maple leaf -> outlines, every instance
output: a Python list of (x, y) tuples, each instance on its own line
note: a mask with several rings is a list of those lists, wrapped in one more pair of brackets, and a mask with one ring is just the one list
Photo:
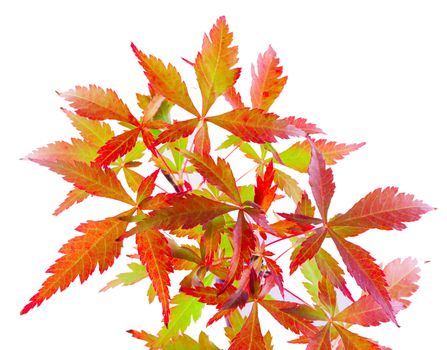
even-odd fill
[[(410, 297), (418, 288), (416, 284), (419, 278), (418, 272), (421, 270), (417, 267), (417, 260), (408, 258), (403, 261), (396, 259), (385, 266), (384, 271), (388, 286), (387, 289), (391, 299), (393, 308), (395, 313), (409, 306), (410, 302), (404, 298)], [(390, 319), (385, 313), (380, 305), (376, 303), (370, 295), (365, 295), (339, 313), (333, 318), (335, 320), (352, 324), (358, 324), (364, 326), (376, 326), (384, 322), (388, 322)]]
[(119, 157), (124, 155), (133, 149), (137, 141), (140, 131), (137, 127), (135, 129), (127, 131), (117, 136), (113, 137), (104, 144), (98, 151), (98, 156), (95, 160), (96, 163), (101, 166), (107, 166), (114, 161)]
[(198, 119), (191, 119), (184, 121), (176, 121), (160, 134), (156, 140), (157, 144), (162, 144), (175, 141), (181, 138), (186, 137), (192, 134), (199, 123)]
[(270, 259), (264, 256), (264, 260), (270, 272), (273, 276), (275, 283), (278, 287), (283, 298), (284, 298), (284, 293), (283, 278), (282, 274), (283, 272), (281, 268), (276, 262), (275, 260)]
[(355, 235), (370, 229), (393, 230), (391, 229), (402, 230), (406, 228), (405, 222), (410, 222), (418, 220), (424, 214), (433, 208), (419, 200), (414, 199), (413, 195), (402, 193), (398, 193), (397, 187), (388, 187), (384, 189), (377, 189), (367, 195), (359, 201), (349, 210), (345, 214), (339, 215), (332, 219), (330, 224), (333, 229), (345, 236)]
[(330, 350), (332, 349), (331, 342), (331, 337), (330, 333), (331, 327), (331, 323), (327, 323), (315, 336), (310, 339), (307, 348), (306, 346), (306, 350)]
[(295, 210), (295, 214), (303, 215), (309, 217), (313, 217), (315, 213), (315, 207), (313, 206), (311, 201), (306, 191), (303, 191), (301, 198), (301, 199), (297, 204), (297, 206)]
[(85, 141), (73, 138), (72, 138), (70, 143), (63, 141), (59, 141), (37, 149), (24, 158), (39, 163), (39, 161), (54, 161), (58, 160), (69, 161), (80, 161), (88, 163), (95, 159), (97, 154), (97, 148), (89, 143)]
[(70, 191), (67, 195), (67, 197), (59, 206), (54, 212), (53, 215), (57, 216), (65, 210), (69, 209), (72, 206), (77, 203), (79, 203), (86, 199), (89, 195), (88, 193), (82, 190), (75, 188), (74, 189)]
[(34, 307), (41, 305), (43, 301), (48, 299), (55, 294), (58, 290), (63, 291), (79, 276), (81, 284), (88, 279), (98, 265), (100, 273), (102, 273), (114, 264), (114, 259), (120, 255), (122, 242), (117, 239), (126, 231), (127, 223), (113, 218), (109, 218), (101, 221), (92, 221), (79, 225), (76, 230), (84, 234), (73, 238), (63, 245), (59, 252), (63, 254), (46, 272), (52, 274), (43, 284), (38, 293), (33, 296), (28, 304), (22, 309), (21, 314), (25, 314)]
[(176, 306), (171, 308), (171, 317), (169, 323), (159, 331), (157, 335), (158, 337), (153, 346), (156, 348), (164, 349), (164, 345), (174, 336), (176, 336), (181, 332), (183, 333), (189, 326), (192, 320), (196, 321), (200, 318), (204, 305), (195, 298), (181, 293), (174, 296), (171, 302)]
[(201, 238), (200, 243), (201, 248), (205, 263), (206, 266), (212, 265), (213, 259), (215, 253), (218, 249), (221, 241), (221, 236), (224, 231), (226, 222), (224, 218), (221, 216), (215, 218), (204, 225), (205, 232)]
[(225, 99), (230, 103), (233, 109), (238, 109), (243, 108), (245, 107), (242, 101), (241, 95), (238, 93), (234, 87), (235, 86), (231, 86), (224, 94)]
[(137, 204), (140, 204), (149, 197), (152, 193), (155, 187), (155, 182), (157, 178), (159, 171), (160, 170), (157, 170), (153, 172), (153, 173), (142, 180), (138, 188), (136, 200)]
[(359, 336), (359, 335), (349, 331), (345, 328), (335, 323), (333, 325), (340, 336), (344, 345), (346, 350), (381, 350), (381, 348), (378, 344), (374, 342), (369, 339)]
[(118, 96), (115, 91), (108, 89), (105, 90), (95, 85), (89, 85), (88, 87), (76, 86), (74, 89), (58, 94), (69, 102), (71, 107), (75, 109), (76, 114), (83, 117), (96, 120), (102, 120), (111, 119), (129, 123), (138, 127), (139, 123), (131, 113), (127, 106)]
[(111, 128), (109, 124), (79, 116), (72, 112), (63, 108), (62, 109), (67, 116), (72, 121), (72, 125), (77, 129), (84, 140), (95, 146), (99, 148), (105, 144), (108, 140), (114, 136), (114, 133)]
[(257, 62), (257, 69), (258, 73), (257, 75), (253, 64), (252, 66), (252, 84), (250, 92), (252, 104), (252, 108), (259, 108), (267, 111), (282, 91), (287, 81), (287, 77), (281, 77), (283, 71), (283, 67), (279, 65), (279, 60), (276, 56), (276, 53), (270, 45), (267, 50), (263, 55), (259, 54)]
[(238, 51), (237, 46), (230, 47), (234, 35), (229, 30), (225, 17), (221, 16), (212, 28), (208, 37), (205, 33), (202, 46), (202, 51), (198, 53), (195, 62), (194, 67), (202, 97), (202, 116), (205, 116), (217, 98), (233, 86), (240, 75), (240, 68), (232, 68), (238, 61), (237, 57)]
[(304, 318), (298, 313), (295, 312), (296, 309), (300, 308), (301, 304), (294, 303), (294, 302), (275, 300), (263, 300), (259, 302), (281, 325), (290, 330), (298, 334), (303, 334), (309, 337), (315, 336), (318, 331), (317, 327), (314, 326), (311, 321)]
[(217, 116), (209, 117), (206, 120), (215, 124), (229, 131), (236, 136), (240, 137), (244, 141), (257, 143), (276, 142), (276, 137), (286, 139), (292, 136), (305, 136), (305, 133), (291, 124), (285, 119), (281, 119), (275, 114), (266, 112), (260, 109), (255, 109), (241, 108)]
[(215, 217), (219, 216), (233, 210), (238, 209), (236, 207), (200, 196), (190, 193), (180, 197), (174, 197), (169, 202), (169, 206), (163, 207), (150, 213), (147, 218), (137, 224), (143, 228), (153, 228), (169, 230), (180, 228), (184, 228), (185, 229), (194, 227), (200, 224), (204, 224)]
[(326, 236), (327, 231), (323, 228), (318, 229), (312, 234), (305, 239), (301, 244), (301, 245), (296, 248), (297, 253), (292, 255), (292, 260), (290, 264), (290, 274), (296, 271), (298, 267), (308, 260), (314, 257), (318, 252)]
[(223, 159), (218, 157), (216, 164), (214, 161), (208, 154), (200, 154), (189, 152), (185, 150), (179, 151), (188, 158), (191, 163), (207, 182), (217, 187), (221, 191), (227, 195), (236, 203), (240, 204), (241, 202), (240, 194), (232, 171), (227, 162)]
[(233, 246), (233, 254), (231, 258), (230, 264), (230, 268), (225, 282), (221, 288), (222, 291), (226, 289), (233, 281), (236, 276), (240, 273), (244, 259), (244, 257), (251, 257), (251, 250), (254, 250), (255, 242), (253, 232), (246, 220), (243, 211), (239, 211), (236, 223), (233, 230), (232, 240)]
[(79, 189), (83, 190), (88, 193), (93, 195), (105, 197), (121, 201), (133, 205), (135, 204), (131, 197), (126, 192), (117, 178), (114, 172), (108, 168), (102, 168), (98, 165), (94, 163), (89, 165), (85, 163), (76, 161), (71, 162), (61, 161), (32, 160), (42, 165), (46, 166), (51, 170), (63, 176), (65, 180), (74, 184)]
[(142, 230), (137, 225), (138, 229), (136, 237), (138, 252), (141, 261), (145, 266), (162, 306), (164, 317), (164, 323), (167, 325), (169, 321), (169, 312), (170, 314), (169, 303), (170, 297), (168, 288), (170, 285), (169, 273), (173, 273), (172, 258), (171, 252), (167, 240), (162, 233), (156, 230)]
[(195, 135), (193, 143), (194, 145), (194, 151), (195, 153), (205, 155), (203, 154), (209, 155), (211, 151), (211, 147), (209, 135), (208, 131), (208, 127), (207, 123), (203, 123), (203, 124), (197, 131)]
[(352, 295), (346, 285), (346, 282), (343, 276), (344, 272), (339, 266), (337, 261), (326, 251), (321, 248), (315, 256), (315, 260), (320, 271), (322, 275), (331, 281), (333, 285), (339, 289), (342, 293), (352, 301), (353, 301)]
[(127, 264), (131, 271), (118, 274), (115, 279), (107, 283), (105, 287), (100, 290), (100, 292), (104, 292), (112, 288), (114, 288), (120, 285), (127, 286), (132, 285), (148, 277), (148, 274), (145, 266), (141, 264), (133, 262), (134, 263)]
[(332, 169), (326, 167), (325, 161), (321, 153), (316, 148), (313, 142), (311, 142), (312, 155), (308, 170), (309, 176), (309, 183), (317, 206), (324, 222), (327, 222), (327, 215), (330, 203), (335, 190), (335, 185), (333, 181), (333, 176)]
[(187, 88), (180, 75), (174, 66), (170, 64), (166, 67), (161, 60), (151, 55), (147, 56), (132, 43), (131, 46), (133, 51), (138, 59), (141, 66), (143, 67), (145, 74), (150, 82), (152, 88), (159, 94), (163, 96), (170, 101), (196, 116), (200, 116), (189, 95)]
[[(311, 147), (309, 141), (303, 141), (297, 142), (279, 154), (279, 156), (283, 164), (290, 168), (300, 172), (307, 173), (311, 157)], [(350, 153), (362, 147), (366, 143), (352, 144), (343, 144), (345, 143), (338, 144), (332, 141), (328, 141), (324, 139), (318, 139), (320, 140), (313, 141), (317, 149), (322, 155), (327, 165), (333, 165), (337, 163), (337, 161), (341, 160)], [(305, 131), (306, 127), (299, 124), (295, 125)]]
[(293, 199), (294, 202), (297, 203), (301, 200), (301, 197), (303, 192), (299, 185), (297, 181), (289, 175), (279, 169), (275, 169), (274, 180), (280, 190), (284, 191), (286, 195)]
[(241, 330), (232, 340), (229, 350), (266, 350), (266, 347), (263, 336), (261, 332), (258, 315), (258, 307), (256, 302), (252, 305), (252, 309)]
[(126, 181), (128, 185), (134, 193), (135, 192), (136, 192), (144, 178), (144, 177), (135, 171), (129, 168), (125, 167), (124, 166), (123, 170)]
[(276, 196), (276, 190), (278, 186), (271, 186), (274, 180), (275, 170), (273, 167), (273, 163), (269, 162), (264, 173), (263, 177), (257, 175), (256, 180), (255, 194), (254, 201), (257, 204), (265, 211), (267, 211), (274, 200)]
[(387, 284), (384, 273), (379, 266), (375, 264), (374, 260), (368, 252), (362, 248), (346, 240), (335, 232), (329, 229), (329, 232), (349, 272), (355, 279), (359, 286), (370, 294), (374, 299), (383, 309), (386, 315), (397, 325), (397, 323), (391, 303), (391, 299), (387, 290)]

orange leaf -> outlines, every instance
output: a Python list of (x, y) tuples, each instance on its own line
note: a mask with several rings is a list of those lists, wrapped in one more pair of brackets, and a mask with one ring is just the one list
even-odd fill
[(109, 124), (79, 116), (63, 108), (62, 109), (71, 120), (74, 127), (77, 129), (84, 140), (99, 148), (105, 144), (108, 140), (114, 136), (114, 133), (111, 128)]
[(249, 316), (246, 320), (240, 332), (232, 339), (231, 344), (229, 350), (266, 350), (263, 336), (261, 332), (258, 315), (258, 307), (256, 301), (253, 306)]
[(117, 136), (113, 137), (104, 145), (98, 150), (98, 156), (95, 161), (98, 165), (103, 166), (107, 166), (121, 156), (128, 153), (135, 145), (137, 141), (140, 131), (139, 129), (135, 128), (135, 129), (127, 131)]
[(86, 199), (89, 195), (88, 193), (82, 190), (76, 188), (72, 190), (67, 194), (67, 197), (59, 206), (54, 212), (53, 215), (57, 216), (58, 215), (72, 206), (77, 203), (79, 203)]
[(51, 170), (63, 176), (65, 180), (72, 183), (78, 188), (90, 194), (109, 198), (121, 201), (133, 205), (135, 204), (131, 197), (126, 192), (117, 178), (115, 173), (110, 168), (102, 168), (98, 165), (94, 163), (89, 165), (82, 162), (51, 161), (35, 160), (37, 162), (42, 165), (46, 166)]
[(255, 109), (241, 108), (220, 115), (206, 118), (207, 120), (229, 131), (240, 138), (245, 141), (259, 143), (276, 142), (276, 137), (286, 139), (292, 136), (305, 136), (304, 132), (293, 125), (286, 119), (279, 119), (278, 115), (271, 113), (267, 113), (260, 109)]
[(282, 91), (287, 81), (287, 77), (281, 77), (283, 71), (283, 67), (279, 65), (279, 60), (276, 56), (276, 53), (270, 45), (268, 49), (263, 55), (259, 54), (257, 62), (258, 75), (256, 73), (254, 65), (252, 65), (252, 84), (250, 92), (251, 96), (252, 106), (254, 108), (259, 108), (267, 111)]
[(137, 224), (143, 228), (149, 228), (171, 230), (179, 228), (183, 228), (185, 229), (194, 227), (200, 224), (204, 224), (215, 217), (219, 216), (233, 210), (237, 209), (236, 207), (232, 206), (200, 196), (189, 193), (181, 197), (172, 198), (169, 202), (169, 206), (163, 207), (150, 213), (147, 218)]
[(327, 323), (313, 338), (311, 338), (306, 349), (307, 350), (332, 350), (331, 341), (330, 331), (331, 327), (331, 323)]
[(191, 163), (207, 182), (217, 187), (221, 191), (226, 194), (237, 203), (241, 203), (241, 199), (232, 170), (227, 162), (221, 158), (217, 158), (217, 162), (216, 164), (209, 154), (200, 154), (189, 152), (185, 150), (181, 150), (181, 153), (187, 157)]
[(238, 109), (243, 108), (245, 107), (242, 101), (241, 95), (238, 93), (234, 87), (235, 86), (233, 86), (229, 88), (224, 94), (225, 99), (230, 103), (233, 109)]
[(157, 93), (196, 116), (200, 116), (200, 114), (195, 107), (188, 93), (187, 88), (180, 75), (174, 66), (170, 64), (166, 67), (162, 61), (152, 55), (148, 56), (141, 51), (132, 43), (131, 45), (132, 49), (139, 60), (140, 65), (144, 68), (145, 74), (150, 82), (151, 86)]
[(345, 347), (345, 350), (381, 350), (381, 347), (376, 343), (367, 338), (365, 338), (357, 334), (353, 333), (349, 331), (345, 328), (335, 323), (333, 325), (339, 334)]
[(58, 94), (69, 102), (71, 107), (74, 108), (77, 114), (83, 117), (96, 120), (102, 120), (111, 119), (129, 123), (138, 126), (139, 124), (135, 117), (131, 113), (127, 106), (118, 96), (115, 91), (108, 89), (105, 90), (95, 85), (90, 85), (87, 87), (77, 86), (73, 89), (63, 93)]
[(169, 323), (169, 316), (170, 312), (169, 303), (170, 297), (168, 288), (170, 285), (169, 273), (173, 272), (172, 254), (165, 236), (157, 230), (145, 230), (138, 229), (136, 237), (136, 241), (141, 262), (146, 266), (146, 269), (159, 299), (162, 305), (165, 326)]
[(193, 143), (194, 145), (194, 149), (193, 151), (198, 154), (205, 155), (209, 155), (211, 150), (210, 138), (209, 136), (207, 123), (202, 123), (204, 124), (200, 127), (195, 135)]
[(231, 87), (232, 87), (240, 75), (240, 68), (232, 68), (238, 61), (237, 57), (238, 51), (237, 46), (230, 47), (234, 35), (230, 32), (224, 15), (216, 21), (208, 36), (205, 33), (202, 46), (202, 51), (198, 53), (194, 67), (202, 97), (202, 116), (205, 116), (217, 98), (224, 93)]
[(97, 155), (97, 148), (86, 141), (72, 138), (70, 143), (63, 141), (59, 141), (37, 149), (27, 156), (26, 159), (39, 163), (42, 161), (55, 161), (59, 160), (68, 161), (80, 161), (88, 163), (95, 159)]
[(185, 121), (179, 121), (181, 122), (176, 121), (160, 134), (156, 140), (157, 144), (164, 144), (169, 142), (173, 142), (183, 137), (186, 137), (192, 134), (198, 124), (198, 119), (190, 119)]
[(127, 223), (113, 218), (109, 218), (101, 221), (89, 221), (77, 227), (76, 230), (85, 234), (74, 238), (60, 248), (60, 253), (64, 254), (46, 271), (52, 274), (43, 284), (40, 290), (30, 299), (30, 303), (25, 306), (20, 314), (25, 314), (31, 309), (41, 304), (44, 300), (48, 299), (59, 290), (64, 291), (79, 275), (82, 284), (95, 270), (98, 265), (100, 274), (110, 267), (116, 258), (120, 255), (122, 242), (117, 239), (126, 231)]

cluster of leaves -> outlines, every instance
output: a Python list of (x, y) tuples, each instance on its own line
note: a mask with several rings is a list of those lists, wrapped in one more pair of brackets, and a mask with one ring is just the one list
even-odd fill
[[(199, 319), (204, 305), (213, 305), (217, 310), (208, 325), (224, 317), (231, 349), (272, 349), (271, 332), (262, 333), (258, 313), (259, 306), (263, 308), (284, 327), (297, 335), (290, 343), (307, 344), (307, 349), (387, 349), (349, 330), (351, 325), (372, 326), (391, 321), (397, 324), (396, 313), (410, 305), (408, 299), (416, 290), (419, 270), (414, 259), (396, 260), (381, 268), (367, 250), (351, 242), (350, 238), (371, 229), (403, 230), (406, 222), (415, 221), (432, 208), (408, 194), (400, 193), (396, 187), (379, 188), (366, 195), (345, 212), (332, 217), (328, 214), (335, 187), (331, 166), (364, 144), (342, 144), (316, 138), (323, 131), (303, 118), (281, 117), (268, 111), (288, 80), (272, 47), (258, 57), (257, 67), (252, 66), (251, 107), (246, 107), (235, 87), (242, 69), (236, 68), (238, 51), (225, 19), (221, 16), (203, 40), (203, 45), (194, 62), (185, 61), (194, 68), (202, 99), (201, 113), (196, 107), (189, 95), (187, 87), (175, 67), (141, 51), (132, 43), (132, 48), (149, 81), (149, 94), (137, 94), (140, 116), (136, 117), (114, 91), (94, 86), (78, 87), (58, 94), (69, 103), (70, 109), (63, 109), (81, 135), (70, 142), (60, 141), (34, 151), (27, 158), (59, 174), (74, 186), (58, 209), (56, 215), (91, 196), (102, 196), (126, 203), (131, 207), (126, 211), (100, 221), (87, 221), (76, 228), (80, 235), (69, 240), (60, 250), (63, 255), (46, 271), (51, 275), (23, 309), (22, 315), (70, 285), (78, 276), (82, 283), (98, 268), (101, 273), (110, 267), (119, 256), (125, 241), (134, 236), (137, 251), (131, 257), (130, 271), (120, 274), (103, 289), (150, 280), (148, 294), (150, 303), (157, 297), (162, 307), (164, 325), (156, 335), (141, 331), (129, 331), (133, 336), (144, 340), (150, 349), (218, 349), (202, 331), (197, 341), (184, 333), (192, 321)], [(226, 158), (212, 158), (209, 122), (231, 133), (218, 150), (231, 147), (254, 162), (255, 184), (240, 186)], [(286, 253), (273, 250), (276, 242), (290, 242), (291, 257), (290, 275), (299, 269), (307, 280), (305, 286), (312, 300), (309, 304), (286, 288), (278, 259)], [(329, 240), (333, 242), (347, 270), (364, 292), (358, 299), (354, 298), (345, 280), (343, 267), (322, 245)], [(291, 213), (273, 212), (272, 205), (283, 197), (290, 197), (295, 204)], [(215, 101), (223, 96), (232, 107), (228, 112), (209, 116)], [(304, 192), (290, 173), (308, 175), (311, 194)], [(273, 145), (277, 139), (298, 138), (295, 144), (280, 153)], [(170, 288), (170, 275), (179, 269), (187, 272), (180, 285)], [(170, 110), (177, 105), (189, 119), (171, 122)], [(116, 134), (105, 120), (116, 121), (124, 131)], [(156, 170), (143, 174), (148, 162)], [(167, 180), (171, 190), (163, 189), (161, 183)]]

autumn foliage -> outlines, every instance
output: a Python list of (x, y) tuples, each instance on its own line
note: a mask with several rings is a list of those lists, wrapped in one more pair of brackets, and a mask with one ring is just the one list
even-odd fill
[[(398, 259), (380, 266), (366, 249), (350, 239), (371, 229), (388, 230), (404, 230), (408, 222), (415, 221), (433, 208), (394, 187), (378, 188), (365, 195), (344, 212), (335, 215), (330, 203), (334, 195), (341, 195), (349, 189), (335, 187), (333, 165), (364, 145), (329, 142), (320, 128), (303, 118), (279, 116), (269, 110), (288, 80), (272, 47), (259, 56), (251, 72), (250, 104), (246, 105), (235, 86), (242, 73), (238, 65), (238, 50), (225, 18), (221, 17), (204, 37), (202, 47), (193, 62), (185, 60), (185, 66), (195, 72), (202, 101), (192, 101), (186, 84), (174, 66), (142, 51), (134, 44), (130, 45), (148, 80), (148, 93), (136, 95), (140, 113), (135, 116), (114, 91), (93, 85), (76, 87), (58, 95), (68, 103), (62, 110), (79, 132), (79, 137), (50, 144), (29, 154), (26, 158), (46, 167), (74, 186), (54, 214), (58, 215), (72, 206), (94, 196), (106, 197), (129, 205), (127, 210), (99, 221), (87, 221), (76, 228), (79, 234), (60, 248), (61, 257), (47, 270), (49, 277), (20, 313), (25, 314), (71, 284), (78, 276), (82, 283), (98, 268), (100, 273), (108, 269), (120, 255), (124, 243), (137, 246), (128, 270), (120, 274), (103, 289), (140, 282), (147, 284), (150, 303), (156, 298), (161, 303), (163, 324), (158, 332), (129, 331), (134, 337), (144, 340), (149, 349), (219, 349), (203, 331), (197, 340), (184, 333), (192, 322), (199, 319), (205, 305), (216, 309), (208, 324), (219, 321), (225, 328), (229, 349), (271, 349), (275, 341), (265, 324), (260, 323), (259, 310), (264, 309), (282, 326), (290, 331), (290, 348), (322, 349), (388, 349), (375, 341), (354, 333), (351, 325), (376, 326), (389, 321), (398, 324), (397, 314), (410, 305), (409, 297), (418, 289), (419, 269), (414, 258)], [(299, 295), (286, 287), (285, 279), (293, 273), (301, 273), (306, 280), (304, 285), (309, 295)], [(252, 163), (252, 172), (236, 177), (238, 163), (231, 164), (232, 152), (238, 152)], [(221, 145), (216, 145), (210, 133), (217, 126), (229, 135)], [(220, 99), (229, 103), (225, 113), (213, 113), (215, 102)], [(180, 269), (185, 276), (179, 285), (171, 285), (171, 275)], [(170, 113), (173, 106), (181, 112), (182, 120), (171, 120)], [(292, 139), (293, 143), (287, 149), (275, 143), (281, 139)], [(362, 290), (361, 294), (347, 283), (347, 273)], [(289, 242), (287, 251), (277, 249), (277, 242)], [(307, 193), (298, 183), (298, 179), (308, 179)], [(289, 266), (284, 265), (286, 252), (291, 253)]]

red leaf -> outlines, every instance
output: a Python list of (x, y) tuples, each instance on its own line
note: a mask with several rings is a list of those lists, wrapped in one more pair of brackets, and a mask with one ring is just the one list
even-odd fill
[(207, 123), (203, 123), (203, 124), (198, 130), (194, 138), (193, 145), (194, 143), (194, 152), (198, 154), (205, 155), (209, 155), (211, 151), (211, 147), (209, 135), (208, 131), (208, 127)]
[(137, 197), (136, 201), (139, 205), (143, 201), (147, 199), (152, 193), (155, 187), (155, 182), (157, 178), (159, 171), (160, 170), (156, 170), (150, 175), (145, 178), (144, 179), (140, 184), (137, 191)]
[(22, 309), (21, 314), (25, 314), (31, 309), (40, 305), (44, 300), (48, 299), (59, 290), (64, 291), (78, 276), (82, 284), (94, 271), (98, 265), (101, 274), (112, 265), (115, 259), (120, 255), (122, 242), (117, 239), (126, 231), (127, 223), (113, 218), (109, 218), (101, 221), (89, 221), (77, 227), (76, 230), (85, 234), (73, 238), (63, 245), (59, 252), (63, 254), (46, 272), (52, 274), (43, 284), (39, 291), (31, 298), (29, 303)]
[(295, 257), (293, 253), (292, 255), (293, 258), (290, 265), (290, 274), (296, 271), (298, 267), (308, 260), (314, 257), (318, 252), (326, 236), (327, 231), (323, 228), (315, 230), (315, 232), (305, 239), (299, 247), (297, 247), (298, 253)]
[(240, 75), (240, 68), (232, 68), (237, 62), (237, 58), (238, 50), (237, 46), (231, 46), (233, 35), (229, 30), (225, 17), (221, 16), (216, 22), (207, 37), (206, 33), (203, 40), (202, 51), (197, 55), (194, 67), (202, 97), (202, 116), (205, 116), (217, 98), (224, 93), (231, 87), (232, 87)]
[(302, 226), (315, 225), (321, 224), (322, 220), (318, 218), (310, 217), (305, 215), (299, 214), (298, 214), (276, 213), (279, 215), (289, 221), (294, 222)]
[(306, 350), (332, 350), (331, 341), (330, 331), (331, 327), (331, 323), (327, 323), (314, 337), (310, 339), (308, 346), (307, 345)]
[(315, 141), (315, 145), (319, 152), (323, 154), (325, 160), (327, 165), (334, 165), (338, 161), (344, 159), (344, 157), (353, 152), (363, 147), (366, 143), (362, 142), (358, 144), (348, 144), (342, 143), (338, 144), (333, 141), (329, 141), (322, 139)]
[(135, 204), (131, 197), (126, 192), (117, 178), (115, 173), (108, 168), (102, 168), (98, 165), (94, 163), (89, 165), (83, 162), (47, 161), (35, 160), (40, 164), (46, 166), (51, 170), (63, 176), (65, 180), (72, 183), (78, 188), (90, 194), (109, 198), (121, 201), (133, 205)]
[(349, 272), (355, 279), (358, 284), (363, 290), (367, 291), (382, 308), (388, 317), (397, 325), (397, 323), (391, 303), (391, 299), (387, 290), (387, 284), (384, 273), (379, 266), (374, 263), (375, 259), (365, 250), (359, 246), (347, 241), (332, 230), (328, 230)]
[(189, 193), (181, 197), (175, 197), (169, 200), (169, 206), (163, 207), (150, 213), (147, 218), (137, 224), (143, 228), (149, 228), (171, 230), (179, 228), (183, 228), (185, 229), (194, 227), (200, 224), (204, 224), (215, 217), (219, 216), (233, 210), (237, 209), (236, 207), (232, 206), (200, 196)]
[(260, 206), (264, 211), (267, 211), (274, 200), (276, 195), (276, 190), (278, 186), (272, 186), (273, 180), (274, 182), (274, 177), (275, 171), (273, 167), (273, 162), (269, 162), (266, 168), (266, 170), (263, 176), (257, 175), (256, 180), (255, 193), (254, 202)]
[(164, 144), (169, 142), (173, 142), (181, 138), (186, 137), (192, 134), (198, 124), (198, 119), (190, 119), (185, 121), (179, 121), (181, 122), (176, 121), (160, 134), (156, 140), (157, 144)]
[(315, 255), (315, 259), (319, 269), (322, 275), (331, 281), (333, 285), (337, 288), (347, 297), (353, 302), (353, 299), (351, 294), (346, 285), (346, 282), (343, 276), (344, 272), (339, 266), (337, 261), (327, 252), (324, 249), (320, 248), (319, 252)]
[(241, 199), (232, 170), (227, 162), (221, 158), (217, 158), (217, 163), (207, 154), (200, 154), (189, 152), (185, 150), (181, 150), (181, 153), (187, 157), (191, 163), (207, 182), (217, 187), (221, 191), (226, 194), (237, 203), (241, 203)]
[(75, 188), (68, 193), (67, 197), (59, 206), (54, 212), (53, 215), (57, 216), (58, 215), (69, 208), (73, 205), (77, 203), (79, 203), (86, 199), (89, 195), (88, 193), (82, 190)]
[(136, 143), (140, 132), (140, 130), (136, 128), (135, 129), (127, 131), (117, 136), (113, 137), (104, 145), (98, 150), (98, 156), (95, 161), (98, 165), (103, 166), (107, 166), (114, 161), (125, 154), (132, 150)]
[(377, 189), (367, 195), (359, 201), (346, 213), (335, 217), (330, 223), (331, 227), (342, 234), (346, 231), (346, 235), (350, 235), (351, 228), (354, 229), (353, 234), (358, 234), (367, 230), (375, 228), (385, 230), (402, 230), (406, 228), (405, 222), (410, 222), (418, 220), (425, 213), (433, 209), (433, 208), (419, 200), (414, 199), (413, 195), (402, 193), (397, 193), (398, 189), (394, 187), (388, 187), (384, 189)]
[(276, 262), (276, 261), (266, 257), (264, 257), (264, 260), (266, 264), (268, 269), (273, 276), (275, 282), (278, 287), (283, 298), (284, 298), (284, 293), (283, 278), (282, 274), (283, 272), (281, 268)]
[(188, 93), (187, 88), (176, 68), (170, 64), (166, 67), (161, 60), (151, 55), (147, 56), (132, 43), (131, 45), (132, 49), (139, 60), (140, 65), (144, 68), (145, 74), (150, 82), (151, 86), (157, 93), (196, 116), (200, 116), (191, 99)]
[(243, 265), (244, 258), (248, 258), (251, 256), (251, 252), (255, 247), (255, 242), (253, 232), (246, 220), (243, 211), (239, 211), (237, 220), (233, 230), (232, 240), (233, 246), (233, 254), (231, 258), (230, 267), (227, 278), (225, 282), (221, 288), (222, 291), (226, 289), (233, 281), (236, 276), (241, 272)]
[(241, 95), (237, 92), (235, 88), (233, 86), (229, 88), (224, 94), (225, 99), (230, 103), (233, 109), (238, 109), (243, 108), (245, 107), (242, 101)]
[(169, 273), (173, 273), (172, 257), (168, 242), (162, 233), (156, 230), (141, 230), (139, 228), (136, 237), (136, 241), (141, 262), (146, 266), (146, 269), (159, 299), (162, 305), (165, 326), (167, 326), (169, 322), (169, 315), (170, 311), (169, 304), (170, 297), (168, 288), (170, 285)]
[(245, 141), (259, 143), (276, 142), (276, 137), (286, 139), (292, 136), (305, 136), (305, 133), (291, 124), (287, 119), (280, 119), (276, 114), (263, 112), (264, 110), (243, 108), (235, 110), (216, 116), (207, 118), (207, 120), (229, 131), (240, 138)]
[(276, 300), (263, 300), (259, 302), (279, 323), (287, 329), (292, 331), (298, 334), (302, 333), (308, 337), (312, 337), (317, 334), (318, 330), (312, 323), (312, 322), (302, 317), (297, 313), (293, 312), (302, 305), (292, 302)]
[(215, 305), (219, 310), (222, 306), (228, 299), (232, 295), (233, 295), (236, 289), (232, 285), (228, 288), (222, 293), (217, 289), (213, 287), (197, 286), (193, 288), (181, 287), (181, 292), (194, 297), (198, 298), (199, 301), (208, 305)]
[(111, 119), (129, 123), (138, 126), (139, 124), (135, 117), (131, 113), (125, 103), (117, 96), (116, 92), (110, 89), (105, 90), (95, 85), (90, 85), (86, 87), (77, 86), (73, 89), (63, 93), (58, 94), (69, 102), (71, 107), (74, 108), (77, 114), (83, 117), (96, 120), (102, 120)]
[(252, 108), (259, 108), (267, 111), (282, 91), (287, 81), (287, 77), (281, 77), (283, 71), (283, 67), (279, 65), (279, 60), (276, 56), (276, 53), (270, 45), (268, 49), (263, 55), (259, 54), (257, 62), (257, 69), (258, 73), (257, 75), (253, 64), (252, 66), (252, 84), (250, 92), (252, 104)]
[(316, 148), (313, 142), (311, 142), (312, 155), (308, 170), (309, 176), (309, 181), (315, 201), (324, 222), (327, 222), (327, 215), (330, 203), (335, 190), (335, 185), (333, 181), (333, 176), (332, 169), (326, 167), (326, 164), (321, 153)]
[(249, 316), (246, 320), (240, 332), (232, 339), (231, 344), (229, 350), (266, 350), (263, 336), (261, 332), (258, 315), (258, 309), (256, 301), (253, 306)]
[(339, 334), (342, 340), (346, 350), (379, 350), (382, 348), (378, 344), (373, 342), (369, 339), (360, 336), (347, 330), (347, 329), (335, 323), (333, 325)]
[(202, 236), (200, 242), (202, 253), (206, 266), (211, 266), (213, 262), (214, 254), (218, 249), (221, 241), (221, 236), (224, 231), (226, 222), (223, 217), (218, 217), (205, 224), (205, 232)]

